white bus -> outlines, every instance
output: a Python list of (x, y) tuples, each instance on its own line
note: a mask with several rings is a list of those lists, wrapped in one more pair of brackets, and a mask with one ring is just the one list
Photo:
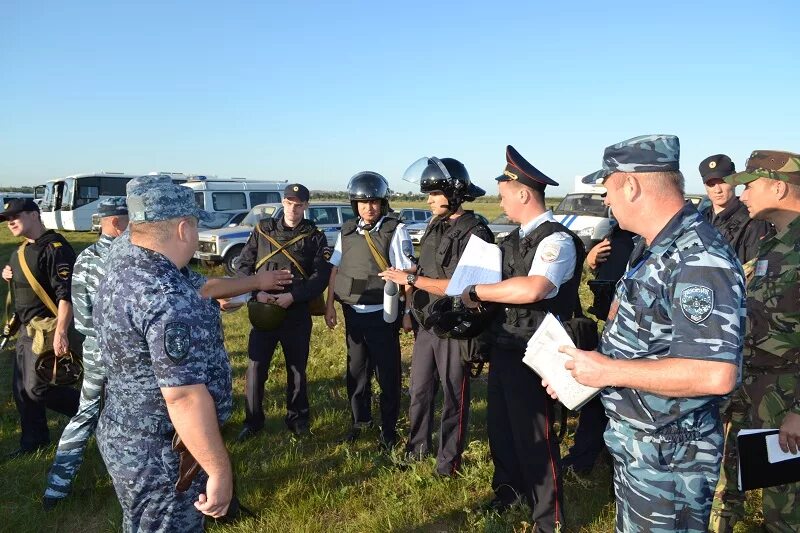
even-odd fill
[[(126, 183), (142, 174), (130, 174), (107, 172), (79, 174), (49, 181), (45, 184), (40, 207), (42, 220), (46, 228), (51, 229), (75, 231), (90, 231), (92, 226), (92, 215), (97, 211), (99, 202), (112, 196), (126, 196)], [(179, 183), (194, 190), (195, 199), (199, 207), (208, 211), (246, 210), (257, 204), (269, 202), (280, 202), (287, 181), (248, 181), (241, 179), (208, 179), (203, 176), (188, 176), (181, 173), (153, 172), (149, 173), (169, 175), (174, 183)]]

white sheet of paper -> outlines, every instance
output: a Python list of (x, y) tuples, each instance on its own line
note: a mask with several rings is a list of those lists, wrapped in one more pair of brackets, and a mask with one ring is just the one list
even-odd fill
[(472, 234), (463, 253), (460, 258), (453, 275), (446, 289), (446, 294), (450, 296), (460, 295), (467, 286), (477, 284), (487, 284), (496, 283), (502, 280), (502, 255), (499, 246), (487, 242)]
[(548, 313), (542, 323), (532, 336), (528, 343), (523, 361), (538, 374), (547, 380), (550, 385), (556, 392), (561, 402), (571, 410), (577, 409), (598, 393), (600, 389), (583, 385), (577, 382), (564, 365), (572, 357), (557, 350), (560, 346), (565, 345), (574, 347), (574, 344), (563, 326), (552, 314)]
[(766, 440), (768, 459), (769, 463), (776, 463), (788, 460), (796, 459), (800, 459), (800, 449), (796, 455), (789, 452), (785, 452), (780, 448), (779, 441), (779, 435), (775, 434), (773, 435), (767, 435)]

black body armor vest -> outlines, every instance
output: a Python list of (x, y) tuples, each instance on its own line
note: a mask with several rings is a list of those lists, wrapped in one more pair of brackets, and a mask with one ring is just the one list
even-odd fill
[[(336, 276), (334, 288), (336, 299), (343, 303), (351, 305), (360, 304), (366, 305), (383, 303), (384, 282), (377, 274), (381, 271), (367, 244), (365, 236), (357, 232), (357, 219), (344, 222), (341, 232), (342, 255)], [(378, 231), (370, 232), (370, 237), (381, 254), (388, 264), (389, 251), (394, 232), (400, 221), (393, 217), (386, 216), (382, 220)]]

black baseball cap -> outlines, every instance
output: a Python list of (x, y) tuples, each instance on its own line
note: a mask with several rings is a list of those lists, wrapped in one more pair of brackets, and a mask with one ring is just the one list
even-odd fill
[(701, 162), (699, 166), (699, 171), (703, 180), (704, 184), (713, 179), (723, 179), (728, 176), (735, 173), (735, 166), (730, 157), (724, 154), (717, 154), (708, 157)]
[(11, 217), (15, 216), (22, 212), (33, 212), (31, 211), (39, 212), (40, 210), (38, 205), (30, 198), (26, 198), (22, 199), (14, 199), (9, 201), (4, 211), (0, 215), (0, 221), (6, 221)]
[(310, 198), (310, 192), (304, 185), (297, 183), (286, 185), (284, 192), (284, 197), (290, 197), (299, 199), (302, 202), (308, 202)]

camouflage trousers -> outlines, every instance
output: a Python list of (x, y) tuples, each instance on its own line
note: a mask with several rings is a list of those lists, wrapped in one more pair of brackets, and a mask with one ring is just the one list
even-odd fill
[(714, 488), (717, 481), (723, 441), (718, 413), (715, 407), (693, 412), (654, 433), (644, 433), (612, 418), (604, 435), (605, 441), (614, 459), (614, 485), (616, 500), (616, 533), (706, 532)]
[(203, 531), (203, 515), (194, 506), (207, 481), (207, 476), (201, 471), (195, 478), (187, 492), (176, 492), (175, 485), (178, 475), (179, 457), (172, 449), (170, 436), (149, 433), (119, 424), (101, 414), (97, 432), (97, 444), (110, 475), (123, 512), (123, 531), (147, 533), (156, 532), (175, 533)]
[(105, 371), (98, 351), (85, 349), (83, 355), (84, 373), (78, 411), (72, 418), (65, 428), (60, 439), (53, 464), (48, 472), (47, 485), (44, 496), (51, 498), (64, 498), (69, 494), (76, 474), (83, 461), (84, 454), (88, 441), (93, 434), (97, 424), (101, 406), (103, 386), (105, 381)]
[[(741, 428), (779, 428), (788, 409), (794, 401), (798, 377), (794, 374), (764, 375), (754, 375), (745, 370), (743, 384), (734, 393), (722, 414), (725, 427), (725, 451), (720, 478), (715, 493), (709, 531), (716, 533), (732, 532), (735, 524), (744, 517), (745, 494), (738, 489), (738, 454), (736, 446), (736, 435)], [(800, 482), (762, 489), (762, 505), (765, 529), (772, 532), (800, 532)]]

